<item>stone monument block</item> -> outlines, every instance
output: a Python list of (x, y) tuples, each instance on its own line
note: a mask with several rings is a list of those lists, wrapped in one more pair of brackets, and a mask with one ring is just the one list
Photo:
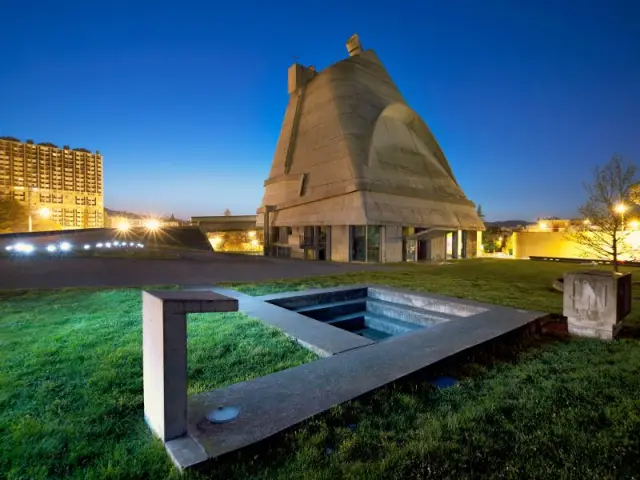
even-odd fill
[(581, 336), (605, 339), (611, 339), (616, 336), (620, 327), (620, 322), (631, 310), (631, 273), (618, 273), (594, 270), (594, 271), (565, 272), (564, 279), (563, 314), (567, 317), (569, 333)]

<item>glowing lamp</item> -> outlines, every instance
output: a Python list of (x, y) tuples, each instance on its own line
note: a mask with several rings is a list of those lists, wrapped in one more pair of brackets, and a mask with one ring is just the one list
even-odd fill
[(117, 225), (117, 229), (122, 232), (125, 232), (129, 230), (130, 226), (129, 222), (125, 219), (123, 219), (119, 221)]
[(615, 205), (614, 209), (617, 213), (622, 214), (627, 210), (627, 206), (626, 205), (622, 203), (619, 203)]
[(144, 224), (147, 229), (152, 230), (156, 230), (160, 227), (160, 223), (158, 220), (154, 219), (147, 219)]
[(51, 210), (49, 208), (45, 207), (39, 209), (39, 215), (43, 218), (49, 218), (51, 214)]

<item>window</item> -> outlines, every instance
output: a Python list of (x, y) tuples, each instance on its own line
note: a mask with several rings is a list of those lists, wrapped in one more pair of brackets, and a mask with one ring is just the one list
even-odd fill
[(366, 242), (366, 226), (351, 226), (351, 261), (365, 262), (367, 261), (366, 256), (367, 251)]
[(380, 226), (350, 226), (350, 239), (351, 249), (350, 260), (361, 262), (379, 262), (381, 246), (380, 238), (382, 230)]

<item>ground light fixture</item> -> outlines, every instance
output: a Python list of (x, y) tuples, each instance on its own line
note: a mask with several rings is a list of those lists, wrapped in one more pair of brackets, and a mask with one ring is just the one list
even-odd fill
[(22, 253), (24, 254), (28, 254), (32, 253), (35, 249), (35, 247), (31, 244), (23, 243), (21, 242), (14, 245), (13, 248), (16, 252)]
[(56, 245), (50, 244), (48, 246), (47, 244), (46, 250), (51, 253), (58, 251)]
[(105, 247), (107, 248), (111, 248), (111, 246), (112, 246), (110, 242), (106, 242), (108, 243), (105, 243)]
[(14, 247), (11, 245), (7, 246), (5, 248), (6, 251), (12, 251)]
[(91, 249), (91, 245), (87, 244), (85, 244), (83, 248), (85, 249), (83, 250), (89, 250)]
[(103, 243), (100, 243), (100, 242), (96, 244), (96, 248), (101, 248), (103, 247)]
[(61, 251), (66, 252), (71, 250), (72, 249), (72, 245), (68, 242), (62, 242), (59, 247)]

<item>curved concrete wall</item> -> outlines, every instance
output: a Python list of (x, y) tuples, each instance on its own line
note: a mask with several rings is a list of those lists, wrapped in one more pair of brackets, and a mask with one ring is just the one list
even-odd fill
[[(445, 227), (454, 230), (472, 230), (485, 229), (472, 204), (465, 196), (455, 179), (446, 158), (426, 125), (414, 111), (410, 109), (376, 54), (371, 49), (336, 63), (319, 74), (312, 72), (299, 84), (295, 84), (290, 96), (269, 177), (266, 182), (262, 206), (271, 205), (277, 207), (271, 219), (276, 226), (309, 225), (398, 224)], [(262, 215), (258, 215), (257, 224), (263, 225)], [(298, 72), (302, 67), (297, 65), (291, 68)]]

